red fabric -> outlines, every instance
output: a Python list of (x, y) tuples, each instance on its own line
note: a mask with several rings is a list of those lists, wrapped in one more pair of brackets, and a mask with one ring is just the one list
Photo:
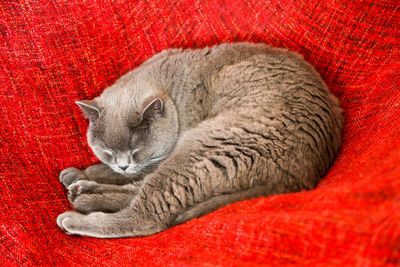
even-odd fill
[[(400, 6), (396, 0), (338, 1), (334, 0), (262, 1), (255, 0), (241, 1), (212, 0), (208, 1), (144, 1), (91, 1), (70, 0), (66, 1), (1, 1), (0, 6), (0, 216), (0, 262), (4, 265), (120, 265), (249, 265), (264, 264), (277, 265), (286, 264), (371, 266), (400, 264)], [(243, 40), (266, 43), (280, 47), (287, 47), (300, 53), (318, 69), (330, 88), (341, 100), (346, 123), (343, 135), (343, 146), (331, 170), (315, 190), (240, 202), (153, 236), (110, 240), (65, 235), (56, 225), (57, 215), (71, 208), (66, 198), (66, 192), (58, 180), (58, 172), (69, 166), (85, 167), (98, 161), (88, 149), (85, 134), (87, 123), (73, 101), (94, 97), (119, 77), (159, 51), (171, 47), (196, 47)]]

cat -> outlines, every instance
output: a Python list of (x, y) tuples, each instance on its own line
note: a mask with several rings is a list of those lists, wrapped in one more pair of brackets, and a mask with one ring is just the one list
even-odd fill
[(69, 191), (68, 198), (75, 210), (58, 215), (57, 224), (65, 233), (103, 238), (114, 238), (151, 235), (210, 212), (230, 203), (246, 199), (300, 191), (314, 188), (329, 169), (341, 144), (341, 133), (343, 126), (342, 112), (337, 98), (331, 94), (315, 69), (297, 54), (284, 49), (273, 48), (265, 44), (233, 43), (198, 49), (169, 49), (157, 54), (123, 76), (96, 98), (77, 102), (89, 122), (87, 137), (89, 145), (102, 164), (93, 165), (82, 171), (75, 168), (67, 168), (60, 173), (60, 180)]

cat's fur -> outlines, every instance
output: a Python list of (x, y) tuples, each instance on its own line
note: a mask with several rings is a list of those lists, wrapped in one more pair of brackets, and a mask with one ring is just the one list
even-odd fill
[(236, 43), (194, 50), (169, 49), (158, 54), (124, 76), (95, 99), (77, 102), (89, 119), (88, 141), (94, 153), (104, 164), (95, 165), (81, 171), (71, 167), (61, 172), (60, 180), (69, 190), (69, 200), (77, 212), (65, 212), (58, 217), (57, 223), (66, 233), (108, 238), (149, 235), (210, 212), (222, 206), (239, 200), (275, 194), (295, 192), (314, 188), (329, 168), (340, 146), (343, 121), (337, 99), (331, 94), (317, 72), (297, 54), (281, 49), (276, 49), (262, 44)]

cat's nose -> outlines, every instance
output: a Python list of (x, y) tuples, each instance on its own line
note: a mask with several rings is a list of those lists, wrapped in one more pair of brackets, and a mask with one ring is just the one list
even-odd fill
[(125, 166), (118, 166), (121, 170), (125, 171), (129, 166), (127, 165), (123, 165)]

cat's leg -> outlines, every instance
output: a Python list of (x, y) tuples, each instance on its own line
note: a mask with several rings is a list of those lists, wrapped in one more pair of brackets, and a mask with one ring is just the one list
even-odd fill
[(79, 180), (71, 184), (68, 188), (69, 192), (69, 196), (70, 201), (71, 201), (78, 196), (82, 194), (94, 194), (117, 193), (121, 193), (135, 195), (139, 192), (139, 189), (143, 181), (137, 181), (124, 185), (102, 184), (97, 183), (93, 181), (83, 180)]
[(59, 178), (61, 183), (66, 187), (70, 186), (73, 183), (79, 180), (85, 180), (94, 181), (98, 183), (105, 184), (114, 184), (121, 185), (130, 183), (134, 180), (138, 180), (138, 177), (129, 178), (114, 172), (110, 167), (104, 164), (96, 164), (89, 167), (82, 171), (76, 168), (72, 167), (65, 169), (60, 173)]
[(99, 184), (93, 181), (83, 180), (79, 180), (68, 186), (68, 199), (73, 206), (75, 210), (82, 212), (100, 211), (109, 212), (115, 212), (127, 206), (138, 192), (141, 184), (139, 181), (128, 184), (123, 186), (107, 184)]
[(133, 182), (129, 184), (123, 185), (99, 184), (93, 181), (83, 180), (79, 180), (71, 184), (68, 188), (69, 192), (68, 193), (68, 198), (72, 204), (75, 198), (83, 194), (98, 194), (115, 193), (119, 193), (133, 195), (137, 194), (141, 185), (141, 182)]
[(134, 212), (132, 209), (123, 209), (115, 213), (93, 212), (87, 215), (71, 211), (70, 212), (66, 212), (58, 216), (57, 221), (58, 226), (65, 232), (68, 234), (72, 234), (90, 236), (102, 238), (115, 238), (150, 235), (164, 230), (167, 227), (160, 227), (159, 223), (143, 216), (143, 214)]
[(136, 195), (124, 193), (104, 193), (102, 194), (82, 194), (77, 196), (72, 200), (70, 201), (75, 210), (84, 213), (88, 213), (96, 211), (100, 211), (110, 213), (114, 213), (119, 211), (127, 207), (135, 196)]

